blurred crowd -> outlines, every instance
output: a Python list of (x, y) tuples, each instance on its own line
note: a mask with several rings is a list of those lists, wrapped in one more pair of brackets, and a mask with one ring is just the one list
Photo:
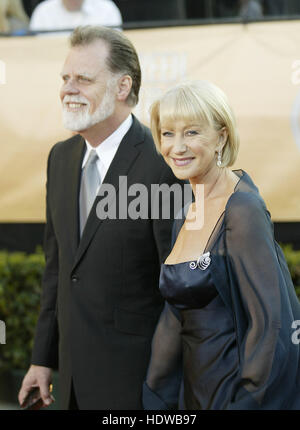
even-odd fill
[(292, 14), (300, 14), (299, 0), (163, 0), (105, 0), (0, 0), (0, 33), (8, 33), (18, 35), (31, 31), (43, 31), (67, 29), (72, 29), (79, 25), (96, 24), (121, 28), (124, 22), (159, 21), (182, 19), (196, 19), (234, 17), (240, 16), (244, 19), (253, 20), (272, 15), (276, 16)]

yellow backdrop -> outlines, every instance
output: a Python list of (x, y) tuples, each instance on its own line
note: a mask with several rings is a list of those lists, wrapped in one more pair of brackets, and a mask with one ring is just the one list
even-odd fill
[[(140, 102), (134, 112), (143, 122), (148, 123), (148, 108), (151, 101), (167, 88), (183, 79), (207, 79), (221, 87), (227, 94), (236, 113), (241, 140), (240, 154), (234, 168), (242, 168), (250, 174), (260, 188), (275, 221), (300, 221), (300, 199), (299, 194), (300, 170), (300, 21), (267, 23), (201, 26), (131, 31), (125, 32), (136, 47), (141, 60), (143, 75), (143, 84)], [(0, 189), (0, 222), (40, 222), (45, 220), (45, 183), (47, 153), (54, 143), (67, 137), (71, 134), (63, 129), (61, 121), (60, 103), (58, 95), (61, 82), (59, 74), (68, 48), (66, 36), (41, 36), (24, 38), (0, 38), (0, 142), (1, 146), (0, 169), (1, 174)]]

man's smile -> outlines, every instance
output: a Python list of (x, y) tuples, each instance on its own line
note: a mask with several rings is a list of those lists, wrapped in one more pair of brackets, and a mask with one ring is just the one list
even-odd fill
[(67, 109), (71, 111), (77, 111), (86, 106), (88, 105), (84, 103), (72, 102), (65, 102), (64, 104)]

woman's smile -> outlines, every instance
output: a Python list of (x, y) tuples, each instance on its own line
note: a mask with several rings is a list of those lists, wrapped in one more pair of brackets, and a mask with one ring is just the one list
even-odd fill
[(186, 157), (182, 158), (176, 157), (171, 157), (172, 160), (176, 167), (184, 167), (191, 164), (191, 163), (194, 159), (194, 157)]

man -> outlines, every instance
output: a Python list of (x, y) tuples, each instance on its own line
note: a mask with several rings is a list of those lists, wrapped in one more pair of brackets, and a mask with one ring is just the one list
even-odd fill
[[(121, 32), (105, 28), (88, 26), (76, 29), (71, 37), (71, 48), (62, 71), (63, 82), (61, 96), (65, 127), (80, 133), (54, 146), (49, 154), (47, 182), (47, 219), (45, 235), (46, 268), (44, 273), (41, 310), (37, 326), (31, 367), (24, 379), (19, 395), (20, 404), (33, 386), (39, 386), (45, 406), (51, 402), (49, 387), (51, 380), (51, 369), (55, 367), (59, 358), (61, 407), (85, 409), (140, 409), (142, 385), (149, 360), (152, 335), (162, 308), (162, 299), (158, 290), (160, 264), (169, 253), (172, 219), (133, 218), (122, 216), (99, 220), (99, 205), (107, 196), (101, 195), (101, 189), (109, 184), (117, 193), (107, 203), (107, 207), (120, 209), (119, 197), (125, 198), (124, 189), (119, 188), (119, 179), (126, 178), (127, 188), (139, 184), (150, 190), (152, 184), (172, 184), (177, 181), (170, 170), (156, 151), (149, 130), (130, 114), (138, 100), (141, 72), (135, 48)], [(147, 201), (150, 209), (155, 199), (149, 194)], [(94, 193), (91, 199), (88, 184), (94, 184)], [(132, 196), (127, 196), (129, 205), (134, 201)], [(98, 196), (94, 202), (95, 190), (98, 186)], [(88, 200), (92, 208), (87, 210)]]
[(45, 0), (37, 6), (32, 15), (30, 23), (30, 30), (34, 31), (57, 30), (66, 30), (73, 29), (80, 25), (101, 25), (118, 27), (118, 28), (122, 26), (122, 18), (119, 10), (112, 0)]

